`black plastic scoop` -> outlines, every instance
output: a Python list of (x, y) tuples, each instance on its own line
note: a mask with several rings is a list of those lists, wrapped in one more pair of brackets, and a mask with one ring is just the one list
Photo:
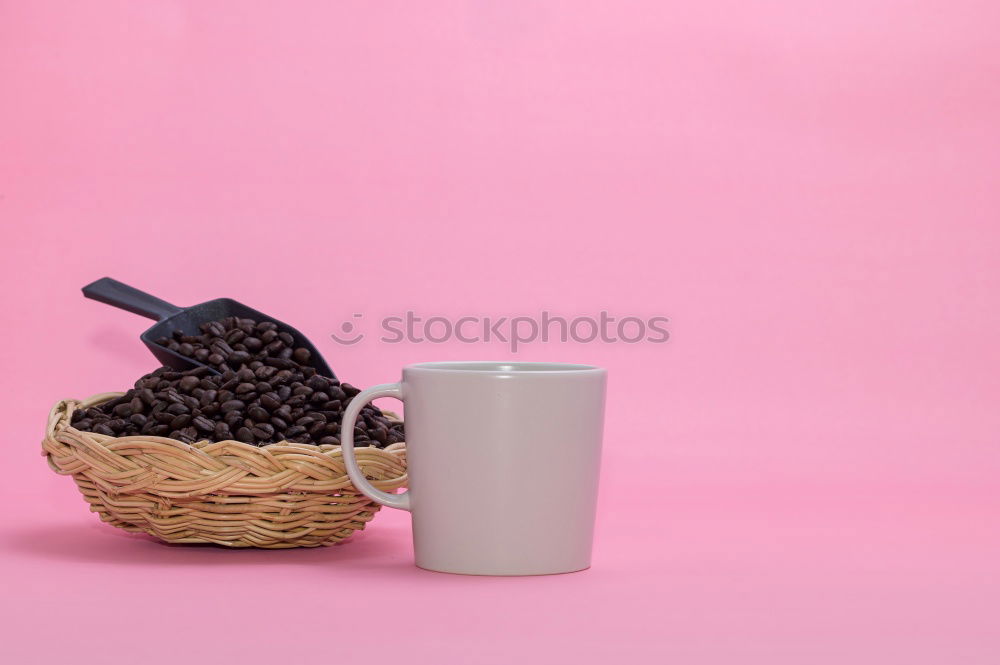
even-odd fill
[(162, 364), (176, 370), (187, 370), (198, 367), (208, 367), (214, 375), (219, 373), (210, 366), (158, 344), (156, 340), (165, 337), (170, 338), (174, 331), (180, 330), (185, 335), (201, 335), (200, 325), (232, 316), (260, 321), (269, 320), (277, 324), (279, 330), (291, 334), (295, 339), (296, 346), (307, 348), (310, 353), (309, 364), (324, 376), (335, 378), (334, 374), (321, 355), (310, 341), (294, 328), (272, 317), (229, 298), (219, 298), (189, 307), (178, 307), (109, 277), (104, 277), (82, 288), (83, 293), (86, 297), (159, 321), (142, 334), (140, 338)]

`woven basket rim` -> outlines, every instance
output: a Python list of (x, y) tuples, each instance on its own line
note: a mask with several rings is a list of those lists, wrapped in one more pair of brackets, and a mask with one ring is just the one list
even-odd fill
[[(218, 471), (222, 467), (244, 471), (251, 470), (266, 470), (270, 467), (278, 467), (273, 458), (288, 459), (301, 462), (299, 466), (317, 475), (317, 467), (326, 477), (324, 482), (317, 479), (315, 488), (295, 486), (294, 493), (311, 492), (327, 494), (341, 486), (351, 485), (345, 471), (333, 475), (331, 470), (344, 468), (341, 446), (309, 444), (284, 441), (258, 446), (234, 440), (216, 441), (201, 440), (190, 444), (173, 438), (144, 435), (117, 437), (79, 430), (69, 424), (74, 410), (91, 406), (125, 394), (119, 391), (95, 394), (83, 400), (65, 399), (58, 401), (50, 410), (42, 454), (47, 456), (50, 469), (64, 475), (72, 475), (75, 471), (62, 469), (53, 459), (53, 448), (66, 443), (58, 441), (61, 434), (84, 444), (96, 458), (112, 457), (112, 464), (120, 467), (133, 451), (131, 444), (155, 451), (155, 455), (143, 456), (142, 467), (152, 474), (163, 469), (167, 475), (176, 470), (176, 460), (192, 460)], [(403, 460), (403, 474), (387, 479), (368, 478), (379, 489), (397, 488), (406, 485), (405, 456), (405, 442), (398, 442), (382, 448), (371, 446), (354, 449), (360, 466), (395, 467)], [(266, 494), (263, 489), (248, 487), (232, 493)], [(106, 488), (113, 494), (127, 494), (129, 485)], [(192, 492), (190, 496), (214, 495), (214, 491)], [(177, 499), (177, 494), (170, 492), (162, 496)], [(138, 491), (162, 494), (157, 491), (146, 488)], [(398, 417), (388, 412), (393, 419)]]

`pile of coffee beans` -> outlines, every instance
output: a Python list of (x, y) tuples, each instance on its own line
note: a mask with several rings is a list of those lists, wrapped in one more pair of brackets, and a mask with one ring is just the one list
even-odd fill
[(292, 333), (280, 331), (278, 325), (272, 321), (257, 321), (247, 318), (229, 317), (200, 325), (201, 335), (186, 335), (178, 330), (170, 337), (162, 337), (156, 340), (157, 344), (208, 365), (217, 371), (223, 372), (227, 369), (238, 369), (249, 362), (276, 359), (285, 361), (282, 367), (308, 366), (311, 354), (308, 349), (297, 345)]
[[(318, 374), (314, 368), (300, 364), (295, 358), (309, 360), (289, 345), (270, 347), (274, 337), (255, 353), (269, 348), (278, 353), (272, 357), (268, 351), (254, 359), (239, 357), (242, 361), (238, 367), (226, 366), (240, 350), (249, 336), (231, 344), (221, 363), (208, 359), (223, 372), (215, 376), (206, 366), (182, 372), (163, 367), (139, 379), (133, 388), (122, 396), (96, 406), (73, 412), (72, 425), (78, 429), (113, 436), (147, 435), (168, 437), (186, 442), (236, 440), (259, 446), (284, 441), (325, 445), (339, 445), (341, 421), (345, 407), (360, 391), (349, 384)], [(388, 418), (376, 407), (366, 404), (358, 417), (354, 431), (355, 445), (381, 447), (404, 440), (403, 423)], [(223, 332), (252, 327), (261, 343), (265, 334), (276, 329), (237, 319), (233, 327), (223, 328)], [(213, 327), (211, 352), (219, 337)], [(195, 343), (179, 341), (179, 345)]]

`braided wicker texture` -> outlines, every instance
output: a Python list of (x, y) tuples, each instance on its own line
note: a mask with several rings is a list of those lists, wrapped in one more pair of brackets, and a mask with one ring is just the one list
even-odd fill
[[(104, 393), (82, 401), (63, 400), (52, 407), (42, 447), (50, 467), (59, 474), (71, 475), (91, 508), (104, 521), (130, 532), (143, 532), (170, 543), (210, 543), (233, 547), (285, 548), (327, 545), (344, 540), (371, 520), (380, 507), (354, 489), (346, 473), (339, 446), (321, 446), (283, 442), (258, 448), (238, 441), (184, 443), (170, 438), (147, 436), (112, 437), (78, 430), (70, 425), (73, 412), (116, 397), (122, 393)], [(406, 485), (405, 444), (397, 443), (384, 448), (356, 448), (357, 461), (367, 477), (378, 489), (391, 490)]]

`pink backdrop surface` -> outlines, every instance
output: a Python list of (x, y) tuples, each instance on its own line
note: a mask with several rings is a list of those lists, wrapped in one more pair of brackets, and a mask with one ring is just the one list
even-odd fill
[[(88, 663), (274, 662), (551, 663), (996, 663), (1000, 658), (1000, 440), (1000, 307), (1000, 4), (967, 0), (831, 2), (208, 3), (162, 1), (0, 3), (0, 273), (3, 277), (2, 412), (0, 657)], [(80, 286), (108, 274), (184, 305), (228, 295), (295, 324), (315, 341), (342, 378), (362, 386), (396, 379), (402, 364), (424, 360), (502, 358), (591, 362), (610, 368), (604, 471), (593, 569), (549, 578), (468, 578), (414, 569), (406, 515), (386, 510), (350, 545), (309, 551), (249, 551), (172, 547), (116, 531), (88, 513), (70, 480), (50, 473), (38, 451), (47, 412), (55, 400), (124, 388), (155, 364), (136, 338), (149, 322), (80, 297)], [(512, 354), (500, 344), (335, 344), (328, 336), (355, 312), (370, 320), (407, 310), (440, 315), (597, 314), (670, 317), (668, 344), (537, 343)]]

